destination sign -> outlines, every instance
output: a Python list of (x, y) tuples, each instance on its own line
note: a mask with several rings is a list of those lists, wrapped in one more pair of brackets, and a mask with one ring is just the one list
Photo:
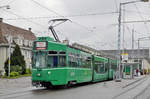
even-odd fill
[(38, 50), (42, 50), (47, 49), (47, 42), (36, 42), (36, 49)]

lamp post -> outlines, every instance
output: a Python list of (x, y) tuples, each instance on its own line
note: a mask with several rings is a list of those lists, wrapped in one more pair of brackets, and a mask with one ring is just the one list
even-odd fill
[[(8, 55), (9, 53), (8, 58), (8, 77), (10, 74), (10, 60), (11, 48), (11, 36), (9, 36), (9, 51)], [(0, 9), (4, 8), (9, 9), (10, 9), (10, 6), (8, 5), (3, 5), (5, 6), (0, 6)]]
[(10, 68), (11, 60), (10, 62), (11, 52), (11, 46), (12, 38), (10, 34), (9, 39), (9, 50), (8, 63), (8, 76), (10, 76)]
[(137, 1), (132, 1), (128, 2), (120, 3), (119, 8), (119, 14), (118, 23), (119, 21), (118, 28), (118, 54), (117, 52), (118, 59), (117, 68), (118, 70), (116, 74), (116, 81), (121, 81), (121, 76), (120, 78), (121, 74), (120, 67), (121, 63), (121, 59), (120, 54), (121, 56), (121, 49), (120, 51), (121, 47), (120, 48), (121, 40), (121, 17), (122, 13), (121, 12), (122, 8), (120, 8), (124, 5), (132, 3), (141, 2), (147, 2), (150, 0), (135, 0)]

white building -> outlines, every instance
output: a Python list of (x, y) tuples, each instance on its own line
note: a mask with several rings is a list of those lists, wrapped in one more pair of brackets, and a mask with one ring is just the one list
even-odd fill
[(4, 23), (2, 18), (0, 18), (0, 71), (1, 71), (3, 75), (4, 73), (4, 64), (7, 58), (8, 58), (9, 44), (9, 40), (10, 36), (12, 38), (11, 43), (12, 47), (11, 45), (11, 52), (13, 52), (15, 46), (15, 42), (16, 43), (20, 46), (22, 54), (24, 55), (25, 63), (26, 61), (26, 66), (27, 68), (31, 68), (31, 63), (32, 49), (32, 45), (33, 41), (37, 38), (36, 37), (31, 31), (31, 28), (28, 29), (30, 30), (25, 30), (18, 27), (13, 26), (6, 23)]

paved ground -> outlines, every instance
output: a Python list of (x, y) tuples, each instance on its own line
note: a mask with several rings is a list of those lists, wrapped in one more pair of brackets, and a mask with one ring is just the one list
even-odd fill
[[(27, 77), (16, 79), (11, 80), (3, 79), (0, 80), (0, 99), (30, 99), (28, 98), (35, 99), (42, 99), (40, 98), (47, 99), (70, 99), (112, 99), (145, 99), (148, 97), (141, 98), (142, 94), (144, 93), (145, 88), (149, 88), (147, 87), (150, 83), (150, 77), (148, 76), (139, 76), (141, 77), (137, 77), (134, 79), (123, 79), (122, 82), (109, 81), (105, 82), (95, 83), (93, 84), (79, 85), (66, 89), (60, 89), (62, 88), (54, 89), (49, 89), (38, 88), (38, 89), (31, 87), (31, 78), (29, 77)], [(141, 93), (142, 91), (143, 93)]]
[(14, 91), (21, 90), (19, 89), (24, 89), (32, 87), (31, 84), (31, 77), (21, 77), (23, 78), (13, 79), (1, 79), (0, 77), (0, 95), (3, 94), (8, 93)]

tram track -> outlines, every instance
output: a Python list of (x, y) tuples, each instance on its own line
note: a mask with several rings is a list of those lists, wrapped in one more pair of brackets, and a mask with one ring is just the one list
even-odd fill
[(125, 88), (138, 82), (145, 78), (147, 78), (145, 77), (147, 76), (143, 77), (139, 79), (128, 84), (122, 87), (123, 88)]
[[(59, 89), (60, 88), (56, 89), (52, 89), (48, 90), (50, 89), (41, 88), (37, 88), (35, 89), (30, 87), (30, 88), (21, 89), (16, 91), (13, 91), (9, 93), (5, 94), (0, 94), (0, 99), (14, 99), (28, 96), (32, 95), (30, 96), (35, 95), (44, 94), (48, 92), (48, 93), (51, 92), (55, 92), (59, 90), (60, 92), (61, 88)], [(120, 99), (121, 96), (124, 95), (133, 89), (140, 85), (144, 83), (148, 78), (146, 75), (145, 77), (143, 77), (126, 85), (120, 88), (124, 89), (123, 90), (123, 91), (112, 98), (113, 99)], [(132, 98), (135, 99), (137, 98)]]
[[(134, 82), (133, 82), (130, 84), (123, 87), (122, 88), (125, 89), (124, 91), (116, 95), (112, 99), (121, 99), (119, 97), (120, 97), (128, 92), (134, 89), (143, 83), (149, 78), (145, 76), (145, 77), (142, 78)], [(134, 86), (130, 87), (131, 85), (135, 84)], [(130, 88), (128, 88), (129, 86)], [(127, 89), (125, 89), (126, 87)], [(135, 98), (134, 99), (135, 99)]]
[(145, 87), (147, 88), (145, 88), (137, 95), (132, 99), (138, 99), (138, 97), (144, 94), (150, 87), (150, 83)]
[[(37, 93), (42, 93), (46, 91), (45, 89), (28, 89), (30, 90), (17, 91), (12, 92), (7, 94), (4, 94), (0, 95), (0, 99), (10, 99), (20, 97), (26, 95), (31, 94), (35, 91), (40, 91)], [(42, 90), (42, 91), (41, 92), (41, 90)]]

